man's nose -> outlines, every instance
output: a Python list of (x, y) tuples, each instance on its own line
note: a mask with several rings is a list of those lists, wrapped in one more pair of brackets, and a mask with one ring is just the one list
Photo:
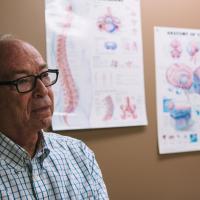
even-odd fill
[(48, 89), (41, 80), (42, 79), (37, 78), (36, 83), (34, 84), (36, 84), (34, 89), (34, 93), (37, 97), (40, 96), (44, 96), (48, 94)]

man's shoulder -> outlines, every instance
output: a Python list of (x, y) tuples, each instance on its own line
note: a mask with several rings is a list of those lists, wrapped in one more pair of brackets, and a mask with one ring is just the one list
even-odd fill
[(51, 132), (44, 132), (44, 135), (45, 141), (48, 147), (51, 146), (54, 150), (57, 149), (65, 151), (69, 151), (72, 153), (87, 154), (88, 157), (90, 155), (88, 154), (93, 154), (93, 153), (89, 147), (82, 141), (78, 139), (67, 136), (66, 136)]
[(44, 132), (44, 137), (46, 142), (49, 143), (56, 145), (57, 144), (61, 144), (72, 145), (76, 146), (83, 145), (83, 142), (82, 141), (75, 138), (74, 138), (67, 136), (61, 135), (56, 133), (50, 132)]
[(67, 143), (66, 142), (70, 144), (70, 143), (74, 144), (78, 144), (83, 142), (82, 141), (75, 138), (69, 137), (71, 136), (66, 136), (62, 135), (52, 132), (43, 132), (45, 140), (50, 141), (63, 142)]

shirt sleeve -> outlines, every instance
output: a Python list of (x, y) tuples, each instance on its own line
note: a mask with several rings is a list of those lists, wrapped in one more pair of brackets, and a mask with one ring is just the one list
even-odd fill
[(91, 176), (92, 176), (94, 181), (94, 185), (95, 191), (94, 190), (95, 200), (109, 200), (109, 199), (105, 183), (104, 182), (103, 177), (101, 171), (94, 154), (92, 150), (83, 143), (84, 148), (85, 152), (87, 152), (88, 155), (87, 156), (90, 160)]
[(107, 200), (109, 199), (106, 187), (104, 182), (103, 179), (101, 171), (95, 158), (94, 156), (93, 169), (92, 173), (95, 180), (96, 185), (97, 199), (102, 200)]

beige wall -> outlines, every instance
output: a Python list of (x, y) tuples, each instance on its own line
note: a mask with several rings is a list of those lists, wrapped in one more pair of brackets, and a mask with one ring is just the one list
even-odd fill
[[(88, 130), (80, 131), (66, 131), (61, 133), (82, 139), (93, 149), (95, 153), (102, 170), (111, 200), (200, 200), (200, 152), (167, 155), (159, 156), (157, 148), (156, 113), (155, 90), (155, 68), (154, 61), (153, 26), (164, 26), (190, 28), (200, 29), (200, 0), (141, 0), (142, 26), (144, 49), (144, 60), (145, 82), (147, 106), (147, 110), (149, 125), (145, 127), (138, 127), (111, 129)], [(5, 33), (12, 33), (29, 42), (36, 46), (45, 57), (44, 1), (40, 0), (0, 0), (0, 32)]]

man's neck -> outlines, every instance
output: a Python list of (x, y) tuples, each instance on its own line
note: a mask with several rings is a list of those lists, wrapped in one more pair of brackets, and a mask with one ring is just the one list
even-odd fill
[(38, 131), (37, 133), (30, 135), (27, 136), (27, 135), (23, 137), (25, 139), (21, 140), (18, 138), (15, 139), (17, 140), (13, 140), (14, 142), (26, 150), (29, 154), (31, 158), (35, 155), (37, 144), (38, 144), (39, 136)]
[(17, 144), (27, 151), (31, 158), (35, 155), (36, 149), (38, 143), (40, 138), (39, 135), (39, 131), (29, 132), (31, 131), (22, 131), (15, 133), (12, 131), (1, 130), (2, 134), (3, 133), (15, 143)]

